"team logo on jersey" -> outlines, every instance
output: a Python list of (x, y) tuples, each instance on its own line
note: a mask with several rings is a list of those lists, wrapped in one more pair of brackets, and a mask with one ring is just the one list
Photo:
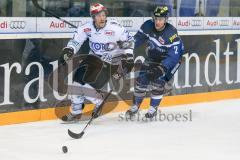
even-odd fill
[(84, 28), (84, 32), (90, 32), (91, 30), (91, 28)]
[(159, 39), (158, 39), (161, 44), (164, 44), (165, 43), (164, 39), (160, 36), (159, 35)]
[(105, 43), (101, 43), (89, 41), (90, 43), (90, 47), (92, 50), (97, 52), (98, 51), (110, 51), (114, 50), (117, 46), (117, 44), (113, 42)]
[(105, 33), (105, 35), (110, 36), (114, 36), (115, 32), (111, 30), (106, 30)]
[(177, 38), (177, 34), (172, 35), (169, 39), (171, 43), (172, 42)]

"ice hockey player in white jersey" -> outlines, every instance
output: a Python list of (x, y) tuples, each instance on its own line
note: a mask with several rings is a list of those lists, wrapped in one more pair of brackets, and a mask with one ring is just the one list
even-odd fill
[(90, 52), (86, 59), (80, 64), (79, 69), (75, 73), (73, 79), (73, 84), (79, 87), (85, 87), (94, 89), (96, 94), (92, 96), (78, 95), (72, 95), (71, 102), (71, 109), (70, 113), (62, 117), (62, 121), (74, 121), (80, 119), (84, 105), (84, 102), (86, 99), (92, 102), (96, 106), (92, 113), (96, 112), (99, 106), (103, 101), (103, 96), (99, 90), (108, 82), (111, 76), (115, 77), (117, 80), (123, 74), (127, 73), (132, 69), (133, 65), (133, 55), (134, 41), (127, 30), (114, 20), (107, 20), (107, 9), (101, 4), (97, 3), (90, 6), (90, 14), (93, 20), (86, 23), (81, 26), (79, 26), (72, 39), (70, 40), (65, 48), (63, 48), (62, 55), (59, 61), (65, 62), (72, 58), (79, 50), (84, 41), (89, 40)]

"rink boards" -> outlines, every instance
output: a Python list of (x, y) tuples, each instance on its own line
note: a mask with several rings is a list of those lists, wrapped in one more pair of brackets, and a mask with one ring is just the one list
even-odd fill
[[(59, 118), (59, 114), (56, 113), (59, 112), (61, 116), (69, 111), (69, 106), (65, 107), (55, 108), (40, 109), (36, 110), (21, 111), (8, 113), (4, 113), (0, 114), (0, 125), (5, 125), (21, 123), (32, 122), (37, 121), (50, 120)], [(239, 90), (219, 91), (218, 92), (200, 93), (183, 95), (173, 96), (168, 96), (164, 97), (161, 103), (161, 107), (169, 107), (179, 105), (190, 104), (204, 102), (208, 102), (227, 99), (239, 99), (240, 97), (240, 90), (238, 89)], [(132, 104), (131, 100), (126, 100), (128, 101), (108, 102), (104, 105), (103, 113), (109, 113), (109, 107), (111, 113), (116, 112), (122, 112), (126, 111), (129, 107), (129, 104)], [(146, 109), (148, 108), (150, 99), (148, 98), (143, 101), (143, 102), (141, 106), (141, 109)], [(88, 112), (92, 110), (93, 109), (93, 105), (89, 104), (85, 106), (84, 112)]]
[[(4, 18), (0, 17), (0, 49), (1, 53), (0, 64), (0, 85), (1, 89), (0, 102), (0, 125), (4, 125), (18, 123), (54, 119), (58, 117), (54, 104), (57, 99), (49, 89), (46, 80), (52, 67), (51, 63), (56, 61), (60, 51), (72, 35), (74, 29), (53, 18), (17, 18), (13, 17), (9, 18)], [(183, 57), (183, 62), (179, 70), (175, 75), (173, 82), (173, 87), (170, 86), (168, 95), (164, 97), (161, 106), (166, 107), (175, 105), (179, 105), (210, 101), (225, 99), (240, 98), (240, 18), (236, 17), (220, 17), (214, 18), (210, 17), (172, 18), (168, 21), (178, 28), (185, 45), (185, 53)], [(106, 104), (105, 108), (110, 108), (107, 112), (112, 112), (125, 111), (131, 104), (131, 100), (134, 82), (128, 81), (119, 93), (121, 100), (115, 97), (116, 92)], [(30, 96), (35, 95), (28, 86), (33, 85), (23, 79), (28, 78), (29, 82), (31, 78), (35, 78), (30, 69), (34, 65), (38, 67), (38, 69), (42, 74), (36, 77), (44, 84), (37, 89), (40, 90), (42, 98), (40, 102), (39, 109), (33, 110), (24, 104), (34, 104), (33, 100)], [(134, 34), (143, 22), (150, 18), (135, 18), (131, 17), (123, 18), (115, 18), (133, 34)], [(65, 18), (76, 25), (80, 25), (89, 19), (87, 17), (80, 20), (77, 18)], [(40, 57), (48, 58), (49, 61), (39, 62), (34, 64), (34, 59), (27, 57), (31, 54)], [(135, 58), (143, 60), (145, 56), (144, 49), (140, 47)], [(70, 107), (59, 107), (57, 112), (66, 113)], [(142, 103), (142, 108), (149, 107), (149, 98)], [(92, 109), (92, 104), (85, 108), (86, 113)], [(69, 106), (69, 103), (63, 103), (62, 106)], [(29, 68), (30, 75), (27, 74), (26, 68)], [(83, 48), (84, 54), (87, 49)], [(39, 51), (34, 50), (38, 47)]]

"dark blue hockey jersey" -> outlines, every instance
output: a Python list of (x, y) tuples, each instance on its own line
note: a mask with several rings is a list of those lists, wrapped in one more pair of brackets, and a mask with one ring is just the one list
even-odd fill
[(144, 22), (140, 29), (134, 37), (135, 41), (135, 47), (136, 47), (140, 46), (146, 42), (147, 43), (147, 47), (146, 52), (147, 56), (146, 61), (151, 62), (162, 64), (168, 71), (173, 69), (175, 66), (179, 61), (183, 53), (184, 47), (182, 41), (178, 35), (177, 31), (175, 27), (168, 23), (166, 23), (166, 25), (163, 31), (158, 31), (155, 29), (154, 22), (151, 20), (146, 20), (148, 21)]

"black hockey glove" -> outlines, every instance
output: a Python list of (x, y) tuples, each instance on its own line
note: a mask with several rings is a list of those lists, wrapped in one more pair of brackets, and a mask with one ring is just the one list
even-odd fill
[(117, 41), (117, 45), (118, 45), (120, 49), (128, 49), (132, 47), (130, 46), (134, 45), (132, 43), (134, 42), (130, 41)]
[(157, 66), (152, 66), (152, 68), (150, 68), (148, 72), (149, 78), (149, 79), (154, 80), (155, 80), (160, 77), (165, 75), (165, 67), (161, 65), (155, 65)]
[(126, 58), (123, 58), (122, 60), (122, 64), (123, 70), (124, 70), (126, 74), (130, 72), (134, 66), (134, 62), (133, 55), (131, 54), (126, 54)]
[(74, 50), (73, 49), (69, 47), (64, 47), (66, 48), (63, 48), (61, 55), (59, 59), (59, 63), (62, 64), (66, 64), (66, 63), (69, 59), (73, 57), (74, 53)]
[(120, 78), (125, 76), (125, 75), (131, 71), (134, 66), (134, 64), (133, 55), (131, 54), (127, 54), (123, 56), (122, 61), (121, 59), (122, 64), (120, 65), (119, 66), (117, 70), (117, 73), (113, 74), (113, 77), (116, 79), (120, 79)]

